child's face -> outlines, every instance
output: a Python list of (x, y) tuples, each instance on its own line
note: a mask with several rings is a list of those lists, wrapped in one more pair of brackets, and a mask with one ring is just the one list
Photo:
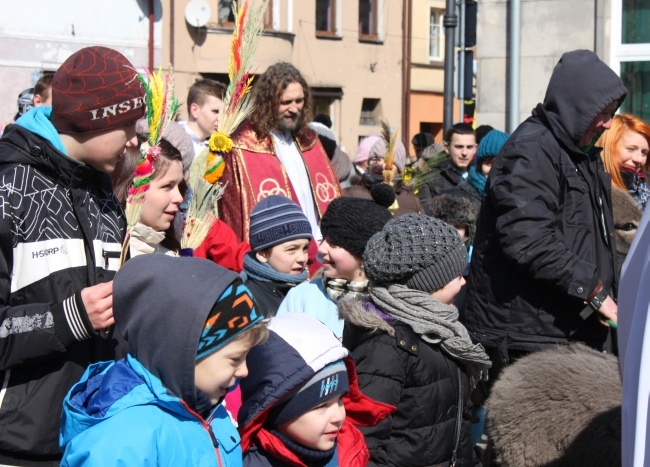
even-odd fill
[(248, 371), (246, 364), (246, 357), (251, 347), (250, 338), (246, 338), (236, 339), (217, 351), (204, 358), (197, 363), (195, 367), (195, 386), (207, 395), (214, 405), (227, 393), (228, 389), (234, 385), (237, 379), (247, 377)]
[(203, 104), (199, 106), (196, 102), (192, 104), (190, 110), (190, 115), (193, 121), (195, 121), (200, 132), (199, 136), (204, 139), (208, 137), (217, 130), (219, 118), (219, 114), (223, 106), (223, 101), (215, 96), (207, 95)]
[(351, 281), (361, 281), (366, 279), (365, 274), (361, 267), (361, 260), (343, 248), (332, 244), (330, 239), (324, 238), (319, 246), (319, 253), (323, 260), (324, 275), (329, 278), (334, 278), (345, 279)]
[(303, 272), (307, 264), (308, 258), (309, 239), (297, 239), (277, 245), (266, 251), (260, 251), (256, 253), (256, 258), (262, 263), (267, 263), (276, 271), (285, 274), (299, 275)]
[(342, 394), (330, 399), (294, 420), (279, 427), (279, 431), (287, 437), (303, 446), (314, 450), (323, 451), (329, 450), (333, 448), (337, 437), (345, 419), (346, 413), (343, 403)]
[(164, 172), (152, 179), (150, 187), (146, 193), (141, 215), (140, 220), (141, 223), (150, 227), (156, 231), (165, 231), (170, 227), (183, 199), (179, 189), (179, 185), (183, 180), (183, 171), (182, 162), (178, 161), (170, 161)]
[(483, 161), (481, 167), (481, 171), (483, 175), (487, 178), (491, 169), (492, 166), (495, 160), (495, 157), (491, 156), (490, 157), (486, 157)]
[(86, 136), (84, 135), (81, 151), (77, 154), (70, 156), (75, 159), (88, 165), (99, 171), (107, 173), (113, 172), (118, 161), (125, 153), (127, 148), (137, 148), (138, 144), (134, 123), (119, 127), (99, 132)]
[(430, 293), (430, 296), (445, 304), (453, 304), (453, 301), (460, 291), (462, 287), (466, 282), (463, 276), (460, 275), (448, 283), (443, 287), (437, 290)]

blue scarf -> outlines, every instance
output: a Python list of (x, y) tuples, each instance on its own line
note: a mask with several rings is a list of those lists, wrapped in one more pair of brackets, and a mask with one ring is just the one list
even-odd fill
[(48, 141), (59, 151), (66, 156), (67, 152), (57, 131), (51, 122), (52, 108), (48, 106), (39, 106), (31, 109), (17, 120), (16, 124), (24, 128)]
[(257, 260), (255, 256), (255, 252), (251, 251), (244, 256), (244, 268), (240, 275), (242, 281), (246, 281), (248, 277), (264, 282), (273, 282), (285, 284), (292, 284), (296, 285), (308, 280), (308, 273), (306, 269), (300, 275), (287, 274), (281, 273), (275, 270), (267, 263), (262, 263)]
[(478, 193), (482, 196), (484, 194), (486, 182), (487, 182), (487, 178), (483, 174), (478, 172), (475, 166), (471, 166), (469, 170), (467, 180), (470, 185), (476, 189)]
[(328, 467), (334, 467), (338, 466), (338, 460), (337, 445), (336, 441), (334, 447), (327, 451), (319, 451), (305, 447), (295, 442), (275, 429), (268, 430), (274, 435), (291, 451), (295, 454), (306, 464), (311, 466)]

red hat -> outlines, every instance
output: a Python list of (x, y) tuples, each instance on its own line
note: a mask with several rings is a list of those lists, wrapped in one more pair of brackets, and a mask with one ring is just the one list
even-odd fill
[(61, 133), (83, 133), (100, 131), (133, 123), (144, 115), (144, 92), (138, 77), (138, 73), (131, 63), (120, 53), (108, 48), (96, 46), (81, 49), (68, 58), (55, 73), (52, 85), (52, 124)]

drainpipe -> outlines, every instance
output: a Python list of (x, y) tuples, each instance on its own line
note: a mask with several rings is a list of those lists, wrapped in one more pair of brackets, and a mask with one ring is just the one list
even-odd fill
[(410, 103), (411, 91), (410, 87), (411, 57), (411, 42), (412, 20), (412, 0), (404, 0), (403, 5), (404, 16), (403, 17), (404, 44), (403, 51), (403, 75), (402, 77), (404, 102), (402, 107), (402, 139), (408, 154), (409, 150), (410, 124)]
[(169, 42), (170, 40), (169, 49), (169, 63), (174, 67), (174, 54), (175, 32), (175, 0), (169, 0), (170, 8), (170, 13), (169, 18), (170, 22), (169, 27), (170, 28), (169, 33)]
[(465, 52), (466, 48), (465, 43), (465, 24), (466, 20), (465, 9), (465, 0), (461, 0), (459, 7), (459, 40), (458, 63), (458, 83), (457, 92), (459, 100), (459, 115), (458, 122), (464, 122), (464, 101), (467, 97), (464, 92), (465, 86)]
[(521, 25), (521, 0), (510, 0), (510, 16), (509, 20), (510, 38), (508, 46), (508, 54), (509, 58), (508, 67), (508, 81), (509, 85), (508, 98), (508, 115), (506, 128), (509, 135), (515, 130), (519, 123), (519, 114), (520, 64), (520, 47)]
[(148, 0), (149, 18), (149, 37), (148, 50), (148, 68), (150, 71), (154, 70), (154, 24), (155, 20), (154, 5), (154, 0)]
[(443, 20), (443, 25), (445, 29), (445, 49), (444, 72), (444, 94), (443, 101), (444, 105), (443, 116), (443, 135), (453, 123), (453, 89), (454, 73), (455, 29), (457, 26), (458, 19), (455, 13), (455, 0), (446, 0), (446, 8)]

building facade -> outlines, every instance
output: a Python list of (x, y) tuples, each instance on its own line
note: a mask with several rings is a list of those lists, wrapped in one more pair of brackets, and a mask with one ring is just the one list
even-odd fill
[[(360, 138), (380, 132), (380, 119), (385, 119), (394, 127), (398, 128), (402, 122), (403, 70), (403, 0), (270, 0), (265, 20), (266, 30), (260, 41), (253, 67), (254, 73), (262, 73), (272, 64), (282, 61), (291, 63), (302, 72), (313, 91), (315, 113), (326, 113), (330, 115), (341, 146), (353, 157)], [(210, 18), (203, 27), (195, 27), (186, 21), (185, 13), (191, 0), (163, 0), (163, 25), (163, 63), (171, 62), (174, 66), (179, 100), (184, 102), (187, 88), (198, 78), (205, 77), (226, 81), (233, 16), (228, 9), (228, 0), (210, 1)]]
[[(577, 49), (587, 49), (595, 52), (619, 74), (630, 92), (620, 111), (632, 113), (650, 122), (650, 21), (650, 2), (643, 0), (521, 0), (521, 24), (519, 106), (518, 123), (527, 118), (536, 104), (542, 101), (554, 66), (564, 52)], [(489, 124), (501, 130), (513, 130), (506, 128), (508, 101), (508, 85), (507, 72), (508, 52), (507, 43), (510, 0), (481, 0), (479, 4), (478, 25), (477, 124)]]
[(0, 18), (0, 82), (4, 84), (0, 88), (0, 130), (13, 121), (17, 110), (17, 98), (22, 91), (33, 86), (43, 72), (54, 72), (73, 53), (86, 46), (101, 45), (119, 50), (139, 69), (143, 70), (153, 65), (158, 67), (161, 63), (162, 11), (159, 0), (141, 0), (136, 2), (128, 0), (116, 0), (101, 3), (100, 9), (96, 3), (83, 0), (31, 0), (27, 2), (2, 2)]

